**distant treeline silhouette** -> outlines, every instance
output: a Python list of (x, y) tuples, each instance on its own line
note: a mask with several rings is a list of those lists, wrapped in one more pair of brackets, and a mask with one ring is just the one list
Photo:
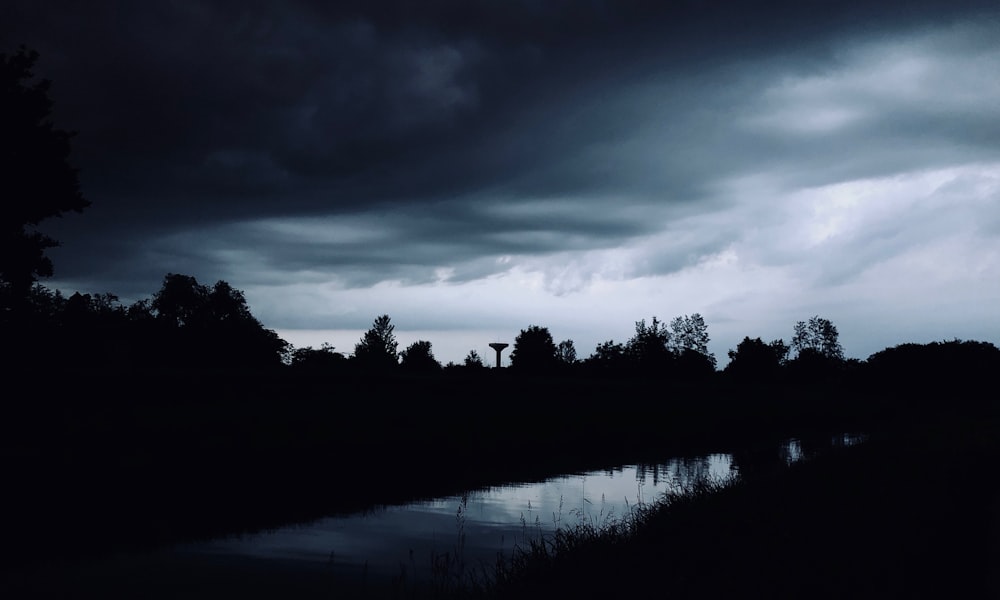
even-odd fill
[[(273, 369), (313, 376), (366, 374), (433, 377), (496, 375), (474, 349), (460, 363), (442, 364), (435, 358), (431, 341), (419, 340), (400, 351), (389, 314), (378, 316), (348, 355), (329, 346), (295, 348), (252, 315), (243, 292), (220, 280), (208, 287), (189, 275), (168, 273), (159, 292), (126, 306), (113, 293), (64, 295), (36, 283), (14, 309), (4, 311), (4, 339), (9, 365), (50, 370), (77, 369)], [(634, 334), (624, 342), (602, 341), (586, 358), (579, 359), (572, 339), (556, 343), (547, 327), (530, 324), (515, 337), (509, 367), (502, 371), (509, 376), (638, 379), (694, 384), (720, 381), (753, 386), (787, 383), (826, 383), (854, 381), (871, 386), (891, 384), (894, 389), (947, 382), (953, 385), (982, 379), (1000, 367), (1000, 351), (992, 343), (956, 340), (924, 344), (906, 343), (874, 353), (866, 360), (845, 357), (834, 324), (818, 315), (795, 324), (791, 342), (746, 337), (728, 353), (729, 362), (720, 371), (708, 347), (708, 328), (700, 313), (675, 317), (668, 325), (656, 317), (636, 321)]]

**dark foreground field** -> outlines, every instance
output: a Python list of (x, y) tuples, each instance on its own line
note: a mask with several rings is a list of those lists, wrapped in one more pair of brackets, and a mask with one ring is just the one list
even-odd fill
[[(378, 504), (453, 493), (478, 486), (659, 457), (721, 451), (736, 452), (744, 477), (737, 485), (647, 514), (641, 526), (620, 536), (584, 531), (562, 541), (573, 551), (542, 552), (480, 579), (493, 584), (464, 592), (514, 597), (619, 597), (648, 590), (671, 597), (995, 597), (998, 529), (996, 413), (979, 388), (901, 389), (855, 385), (738, 387), (722, 383), (690, 387), (653, 385), (648, 381), (589, 381), (511, 378), (498, 374), (467, 380), (289, 378), (264, 374), (172, 373), (108, 377), (88, 372), (51, 382), (28, 402), (6, 404), (2, 445), (8, 510), (4, 514), (2, 581), (19, 596), (31, 592), (31, 579), (58, 575), (80, 560), (119, 552), (131, 557), (162, 544), (259, 529)], [(222, 590), (244, 597), (329, 597), (418, 595), (426, 590), (342, 586), (312, 572), (293, 581), (281, 569), (244, 572), (237, 569), (203, 582), (150, 583), (166, 597), (190, 597)], [(868, 431), (869, 443), (822, 456), (791, 469), (780, 468), (773, 454), (753, 452), (783, 438), (818, 436), (844, 431)]]
[(806, 406), (793, 389), (747, 398), (724, 387), (660, 389), (645, 382), (518, 379), (501, 376), (471, 379), (432, 379), (296, 378), (273, 374), (156, 372), (109, 376), (84, 372), (50, 381), (22, 401), (6, 403), (0, 438), (8, 510), (3, 516), (2, 565), (85, 556), (258, 529), (389, 503), (450, 494), (485, 485), (541, 478), (568, 471), (737, 448), (751, 440), (768, 442), (816, 428), (854, 430), (848, 418), (831, 418), (820, 409), (828, 402), (815, 395)]

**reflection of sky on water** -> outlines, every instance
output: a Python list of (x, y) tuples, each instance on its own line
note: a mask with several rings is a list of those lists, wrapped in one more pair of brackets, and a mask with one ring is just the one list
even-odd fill
[(722, 479), (730, 474), (733, 459), (726, 453), (692, 459), (678, 459), (655, 465), (633, 465), (607, 470), (561, 476), (541, 482), (499, 487), (400, 506), (389, 507), (374, 513), (325, 518), (308, 524), (285, 527), (268, 533), (183, 546), (178, 552), (296, 560), (337, 565), (344, 568), (360, 570), (365, 563), (372, 574), (390, 575), (414, 568), (418, 571), (428, 567), (433, 556), (448, 553), (461, 555), (467, 565), (490, 564), (499, 552), (509, 554), (517, 543), (554, 530), (557, 526), (570, 527), (582, 521), (597, 524), (620, 518), (639, 503), (655, 501), (661, 495), (702, 477)]

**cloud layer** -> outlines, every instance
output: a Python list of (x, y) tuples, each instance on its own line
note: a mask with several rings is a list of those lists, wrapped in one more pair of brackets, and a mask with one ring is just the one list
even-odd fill
[[(52, 7), (17, 1), (0, 28), (6, 49), (22, 42), (41, 51), (39, 74), (52, 79), (58, 126), (78, 130), (74, 156), (91, 209), (43, 227), (65, 244), (53, 253), (57, 287), (140, 297), (155, 292), (165, 272), (181, 272), (243, 288), (261, 320), (291, 337), (298, 330), (359, 330), (387, 311), (400, 329), (427, 332), (493, 331), (509, 340), (528, 324), (548, 325), (559, 338), (575, 337), (581, 356), (606, 339), (626, 339), (636, 319), (702, 312), (719, 359), (745, 335), (789, 338), (793, 322), (820, 313), (838, 324), (849, 355), (862, 357), (891, 344), (954, 337), (1000, 341), (1000, 320), (988, 309), (999, 302), (1000, 52), (998, 11), (989, 3), (897, 3), (844, 7), (837, 3), (695, 3), (429, 2), (233, 4), (219, 1), (142, 5), (120, 1)], [(465, 351), (456, 343), (444, 360), (460, 360)]]

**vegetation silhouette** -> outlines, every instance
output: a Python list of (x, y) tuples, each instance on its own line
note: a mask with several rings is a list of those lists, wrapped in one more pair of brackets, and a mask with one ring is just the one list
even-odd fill
[(558, 349), (549, 330), (545, 327), (531, 325), (526, 329), (522, 329), (515, 338), (513, 348), (510, 355), (511, 369), (521, 373), (533, 375), (550, 374), (554, 373), (559, 364)]
[(280, 366), (289, 345), (273, 331), (265, 328), (251, 313), (243, 293), (221, 279), (211, 288), (199, 284), (194, 277), (176, 274), (166, 274), (162, 288), (153, 297), (150, 307), (155, 315), (152, 324), (158, 344), (152, 349), (156, 362), (161, 365), (192, 367), (211, 365), (224, 368), (254, 369)]
[(805, 353), (816, 355), (823, 358), (833, 360), (844, 360), (844, 353), (839, 341), (839, 334), (835, 326), (827, 319), (817, 316), (812, 317), (807, 321), (800, 321), (796, 323), (791, 343), (791, 349), (798, 357)]
[(394, 333), (394, 327), (388, 315), (381, 315), (375, 319), (371, 328), (365, 332), (361, 339), (355, 346), (352, 362), (359, 368), (366, 371), (383, 372), (391, 371), (398, 366), (399, 359), (397, 342)]
[(780, 339), (765, 344), (759, 337), (751, 339), (747, 336), (737, 346), (735, 350), (729, 350), (728, 355), (730, 362), (725, 366), (724, 374), (739, 382), (769, 383), (778, 381), (789, 351), (788, 346)]
[(336, 352), (334, 346), (324, 342), (319, 349), (310, 346), (294, 349), (290, 354), (289, 366), (296, 370), (314, 374), (338, 374), (343, 372), (346, 367), (347, 362), (346, 358), (342, 353)]
[(44, 251), (58, 245), (57, 241), (35, 229), (44, 220), (71, 212), (80, 212), (90, 204), (82, 195), (77, 170), (68, 163), (71, 148), (70, 143), (75, 133), (56, 128), (51, 120), (53, 102), (48, 94), (52, 83), (47, 79), (36, 80), (33, 70), (39, 57), (37, 52), (21, 46), (14, 54), (0, 54), (0, 155), (0, 183), (3, 187), (4, 205), (0, 218), (0, 313), (8, 321), (13, 313), (20, 313), (28, 301), (32, 286), (39, 278), (53, 275), (53, 264)]
[(676, 355), (682, 355), (686, 350), (706, 356), (714, 370), (716, 363), (715, 357), (708, 351), (708, 344), (710, 340), (708, 333), (708, 327), (700, 313), (675, 317), (670, 324), (671, 334), (669, 340), (669, 346)]
[(400, 355), (401, 362), (400, 365), (404, 371), (414, 373), (436, 373), (442, 370), (442, 365), (436, 360), (433, 354), (431, 341), (419, 340), (409, 345)]
[(669, 376), (673, 370), (675, 355), (669, 350), (670, 332), (665, 324), (654, 315), (649, 326), (644, 319), (635, 322), (635, 332), (626, 344), (625, 351), (633, 369), (639, 374), (647, 376), (653, 375), (663, 377)]
[(473, 349), (468, 353), (464, 359), (463, 364), (465, 367), (475, 369), (486, 368), (484, 362), (477, 352), (477, 351)]
[(557, 357), (560, 364), (570, 367), (578, 363), (577, 354), (573, 340), (562, 340), (557, 346)]
[(625, 346), (612, 340), (608, 340), (597, 345), (593, 353), (583, 361), (586, 372), (601, 377), (621, 377), (627, 374), (628, 370), (629, 358), (626, 353)]
[(462, 363), (458, 364), (451, 361), (444, 366), (442, 371), (450, 377), (475, 378), (481, 378), (489, 368), (475, 349), (472, 349), (464, 358)]

